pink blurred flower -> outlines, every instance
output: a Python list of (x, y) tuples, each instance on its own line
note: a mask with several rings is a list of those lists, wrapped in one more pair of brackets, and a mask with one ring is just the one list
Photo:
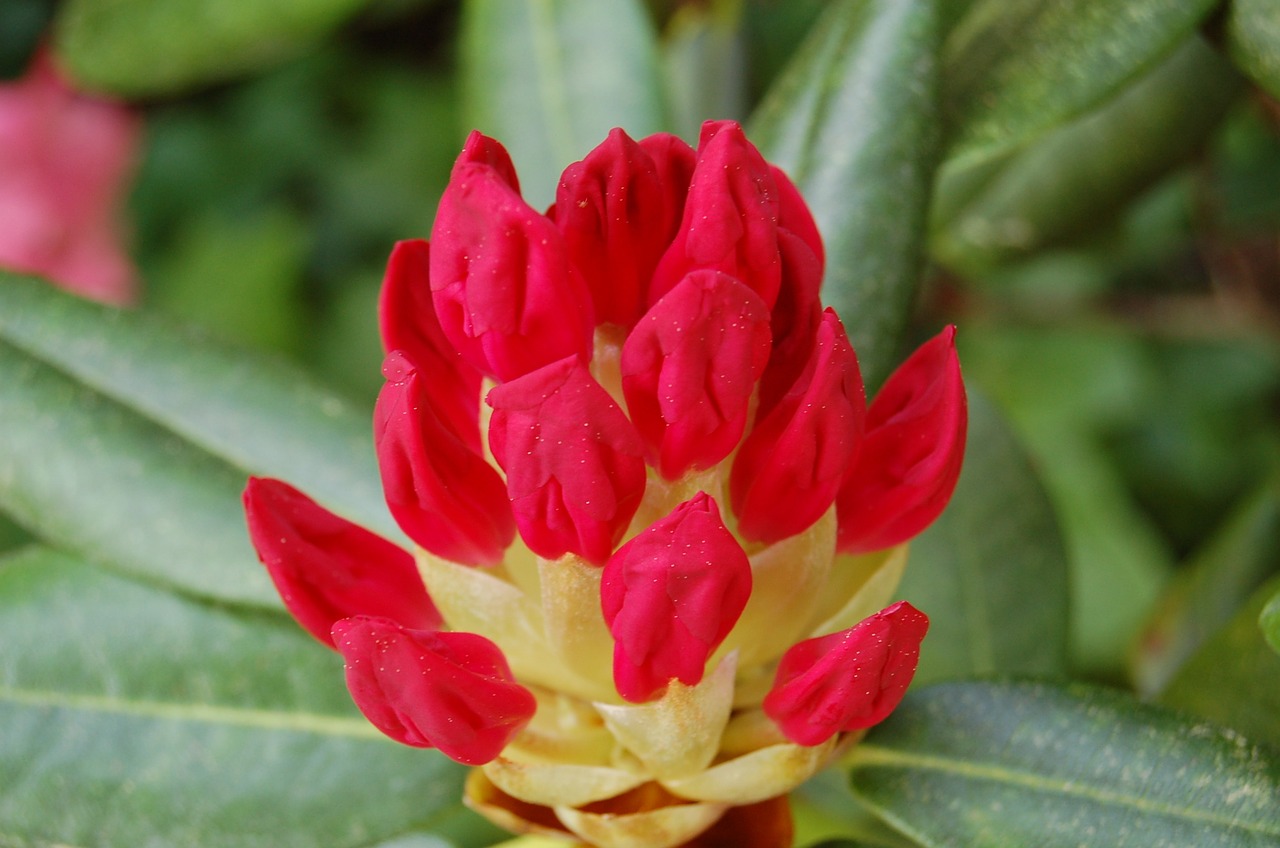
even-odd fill
[(62, 287), (97, 300), (121, 304), (134, 300), (137, 283), (136, 271), (124, 249), (119, 216), (122, 197), (128, 185), (140, 134), (140, 119), (123, 105), (75, 92), (56, 67), (48, 51), (39, 52), (24, 78), (0, 86), (0, 268), (43, 276)]

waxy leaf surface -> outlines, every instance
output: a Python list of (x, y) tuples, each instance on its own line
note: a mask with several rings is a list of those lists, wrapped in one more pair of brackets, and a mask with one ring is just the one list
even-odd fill
[(199, 845), (220, 848), (360, 848), (423, 828), (441, 833), (440, 845), (479, 845), (492, 831), (473, 822), (459, 804), (462, 769), (433, 752), (407, 749), (385, 739), (355, 711), (341, 683), (341, 661), (282, 616), (210, 606), (104, 573), (72, 557), (41, 548), (30, 548), (0, 561), (0, 739), (0, 844), (126, 847), (148, 844)]
[(1181, 718), (1115, 692), (1078, 685), (1062, 687), (1029, 683), (959, 683), (935, 685), (914, 693), (854, 751), (852, 779), (855, 793), (904, 833), (927, 846), (1107, 846), (1117, 848), (1193, 845), (1200, 847), (1280, 845), (1280, 762), (1275, 753), (1212, 725)]
[(373, 455), (370, 417), (293, 369), (225, 349), (196, 334), (180, 331), (146, 314), (112, 310), (84, 302), (37, 281), (6, 276), (0, 279), (0, 458), (0, 507), (41, 537), (101, 563), (210, 597), (275, 607), (280, 604), (248, 542), (238, 495), (250, 473), (289, 479), (331, 509), (396, 541), (403, 538), (385, 510)]

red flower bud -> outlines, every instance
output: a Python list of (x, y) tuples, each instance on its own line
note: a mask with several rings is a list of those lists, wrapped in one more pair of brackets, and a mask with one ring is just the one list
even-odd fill
[(680, 224), (689, 188), (697, 161), (696, 151), (677, 136), (667, 133), (655, 133), (638, 141), (640, 147), (653, 161), (661, 184), (667, 195), (667, 205), (672, 213), (667, 222), (670, 228), (663, 236), (668, 243), (674, 238)]
[(821, 279), (825, 261), (825, 253), (819, 230), (810, 209), (799, 190), (785, 172), (771, 164), (770, 171), (777, 187), (779, 199), (779, 228), (796, 235), (812, 254), (817, 263), (817, 275)]
[(921, 643), (928, 629), (928, 618), (906, 602), (899, 602), (873, 615), (848, 630), (800, 642), (789, 649), (781, 659), (772, 689), (763, 701), (763, 709), (789, 739), (800, 745), (817, 746), (840, 732), (870, 727), (886, 718), (901, 701), (915, 673)]
[(754, 427), (735, 459), (730, 478), (731, 503), (739, 521), (738, 531), (746, 538), (769, 543), (800, 533), (820, 518), (833, 502), (862, 434), (865, 411), (864, 390), (856, 358), (837, 315), (829, 308), (823, 315), (808, 365), (787, 395)]
[(475, 368), (504, 382), (568, 355), (590, 360), (593, 324), (586, 288), (576, 270), (570, 266), (564, 243), (554, 223), (527, 205), (494, 167), (473, 162), (457, 164), (439, 205), (433, 233), (429, 275), (436, 312), (444, 335)]
[(837, 501), (839, 528), (837, 544), (840, 551), (856, 553), (886, 548), (911, 538), (930, 524), (946, 507), (958, 479), (963, 458), (967, 424), (967, 402), (954, 340), (955, 328), (951, 326), (922, 346), (890, 376), (873, 401), (867, 415), (867, 430), (863, 445), (849, 469)]
[(429, 281), (429, 246), (425, 240), (405, 240), (396, 244), (389, 259), (380, 296), (379, 321), (385, 352), (403, 351), (409, 360), (419, 365), (431, 406), (441, 420), (473, 451), (480, 451), (479, 408), (481, 374), (461, 357), (444, 336), (436, 317)]
[(750, 566), (745, 552), (724, 525), (714, 500), (701, 492), (622, 546), (609, 560), (602, 573), (601, 595), (603, 615), (615, 642), (613, 672), (618, 694), (631, 702), (643, 702), (658, 696), (673, 679), (695, 686), (703, 677), (706, 661), (733, 628), (749, 598), (752, 583)]
[(759, 294), (770, 309), (778, 295), (782, 272), (778, 246), (779, 192), (770, 168), (736, 123), (730, 121), (708, 122), (703, 125), (696, 166), (690, 186), (679, 231), (656, 269), (650, 292), (651, 304), (664, 295), (692, 270), (706, 269), (722, 271), (742, 281)]
[(360, 614), (385, 616), (415, 629), (438, 629), (442, 620), (426, 591), (411, 554), (379, 536), (332, 513), (289, 484), (273, 479), (251, 477), (242, 497), (251, 541), (291, 615), (313, 636), (330, 647), (335, 647), (329, 631), (337, 620)]
[(779, 291), (772, 313), (773, 350), (759, 389), (757, 417), (762, 419), (791, 387), (805, 368), (813, 347), (822, 312), (820, 297), (824, 260), (824, 250), (816, 223), (798, 190), (784, 172), (771, 164), (770, 171), (779, 192), (778, 249), (782, 266)]
[(453, 168), (455, 172), (461, 166), (470, 162), (490, 166), (503, 181), (507, 183), (515, 193), (520, 193), (520, 187), (514, 164), (507, 149), (497, 140), (484, 135), (477, 130), (473, 130), (468, 136), (461, 152), (455, 161)]
[(533, 694), (515, 682), (505, 658), (494, 642), (472, 633), (426, 631), (407, 628), (385, 618), (359, 616), (335, 622), (332, 636), (346, 663), (346, 682), (354, 702), (370, 722), (394, 740), (416, 747), (434, 747), (455, 760), (472, 766), (491, 762), (532, 717), (537, 706)]
[(624, 343), (621, 360), (622, 385), (631, 417), (654, 455), (658, 469), (666, 478), (675, 479), (691, 468), (707, 469), (728, 456), (740, 440), (747, 421), (749, 402), (770, 354), (769, 312), (757, 294), (731, 276), (715, 271), (696, 271), (689, 274), (649, 310)]
[(637, 509), (644, 492), (646, 475), (642, 443), (619, 406), (576, 358), (569, 357), (494, 388), (486, 399), (493, 410), (489, 428), (489, 444), (495, 458), (507, 474), (507, 490), (517, 526), (528, 547), (545, 558), (556, 558), (569, 551), (597, 564), (604, 564)]
[(378, 397), (374, 418), (376, 447), (387, 503), (394, 518), (407, 535), (428, 551), (451, 561), (474, 565), (497, 563), (513, 540), (515, 528), (504, 484), (495, 469), (454, 434), (436, 413), (418, 372), (405, 356), (395, 351), (387, 357), (383, 370), (387, 381)]
[(679, 221), (681, 211), (663, 184), (653, 159), (621, 129), (614, 129), (606, 140), (581, 161), (571, 165), (564, 171), (557, 192), (554, 218), (564, 238), (571, 262), (582, 274), (594, 302), (596, 323), (611, 322), (628, 328), (638, 320), (646, 307), (649, 280)]

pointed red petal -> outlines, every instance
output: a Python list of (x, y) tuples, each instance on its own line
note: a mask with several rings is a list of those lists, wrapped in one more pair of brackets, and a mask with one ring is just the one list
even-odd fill
[(751, 569), (745, 552), (724, 525), (714, 500), (702, 492), (622, 546), (607, 563), (602, 574), (601, 594), (603, 615), (615, 640), (614, 681), (620, 695), (631, 702), (643, 702), (659, 695), (674, 678), (687, 685), (696, 685), (703, 677), (706, 661), (732, 629), (745, 606), (751, 592)]
[(777, 298), (782, 274), (778, 243), (779, 193), (770, 168), (734, 121), (722, 121), (704, 123), (698, 153), (698, 162), (692, 178), (680, 228), (656, 269), (650, 292), (651, 304), (664, 295), (692, 270), (720, 270), (742, 281), (759, 294), (770, 309)]
[(571, 262), (581, 273), (592, 295), (597, 323), (609, 322), (630, 328), (644, 311), (650, 278), (679, 221), (681, 209), (674, 206), (652, 158), (621, 129), (614, 129), (606, 140), (581, 161), (571, 165), (563, 172), (556, 196), (556, 223), (563, 235)]
[(520, 533), (530, 549), (544, 557), (555, 558), (571, 551), (596, 564), (604, 564), (639, 506), (645, 487), (646, 473), (641, 440), (620, 408), (577, 359), (567, 358), (494, 388), (486, 400), (494, 410), (489, 426), (490, 449), (507, 474), (507, 489)]
[(725, 459), (737, 445), (746, 427), (749, 404), (770, 352), (769, 313), (760, 297), (736, 279), (715, 271), (693, 271), (648, 311), (623, 345), (621, 368), (623, 390), (632, 419), (657, 459), (657, 467), (667, 479), (676, 479), (690, 469), (706, 469)]
[(747, 539), (771, 543), (803, 531), (815, 522), (833, 503), (862, 433), (865, 410), (864, 390), (857, 362), (838, 317), (829, 308), (823, 315), (809, 363), (789, 393), (752, 430), (735, 459), (730, 478), (731, 503), (739, 521), (739, 533)]
[(535, 696), (515, 682), (501, 650), (485, 637), (470, 633), (415, 630), (384, 618), (360, 616), (342, 620), (333, 625), (333, 638), (346, 663), (346, 683), (355, 703), (372, 724), (394, 740), (416, 747), (434, 747), (458, 762), (479, 766), (494, 759), (535, 714)]
[(430, 277), (436, 314), (445, 337), (475, 368), (503, 382), (570, 355), (590, 360), (593, 326), (589, 297), (579, 274), (570, 266), (564, 242), (554, 223), (524, 202), (493, 166), (467, 161), (456, 166), (439, 205), (432, 238)]
[(411, 554), (379, 536), (332, 513), (289, 484), (270, 478), (250, 478), (242, 497), (251, 541), (291, 615), (314, 637), (333, 648), (330, 630), (336, 620), (359, 614), (384, 616), (418, 629), (436, 629), (442, 620), (426, 591)]
[(389, 354), (383, 369), (387, 378), (375, 408), (375, 441), (385, 496), (392, 515), (407, 535), (428, 551), (450, 560), (473, 565), (498, 563), (515, 536), (515, 527), (504, 485), (496, 470), (451, 431), (431, 407), (431, 399), (412, 363), (400, 353)]
[(895, 709), (905, 693), (916, 670), (920, 645), (928, 629), (928, 617), (906, 602), (898, 602), (847, 630), (802, 642), (789, 649), (780, 661), (773, 688), (763, 701), (763, 709), (787, 737), (799, 745), (819, 745), (837, 733), (869, 727), (882, 721)]
[(514, 192), (519, 193), (520, 187), (515, 167), (508, 151), (500, 142), (473, 129), (469, 135), (460, 154), (455, 161), (454, 170), (467, 163), (477, 163), (491, 167), (502, 180), (509, 185)]
[(447, 426), (474, 451), (480, 450), (479, 405), (481, 374), (461, 357), (444, 336), (436, 317), (429, 281), (429, 246), (425, 240), (406, 240), (396, 243), (388, 262), (379, 303), (379, 320), (385, 352), (401, 351), (429, 377), (424, 383), (432, 407)]
[(954, 342), (955, 327), (949, 327), (921, 347), (889, 377), (868, 410), (867, 430), (863, 445), (848, 472), (837, 501), (839, 525), (838, 549), (856, 553), (886, 548), (906, 540), (922, 531), (942, 512), (952, 495), (961, 470), (967, 426), (967, 406), (964, 386)]

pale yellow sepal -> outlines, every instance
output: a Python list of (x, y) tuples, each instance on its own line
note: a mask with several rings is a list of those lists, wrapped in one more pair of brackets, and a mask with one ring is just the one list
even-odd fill
[(750, 804), (787, 793), (809, 778), (827, 763), (836, 747), (838, 736), (821, 745), (810, 747), (787, 743), (764, 748), (719, 764), (700, 773), (683, 778), (661, 781), (662, 785), (672, 793), (691, 800), (717, 802), (739, 805)]
[(509, 795), (529, 803), (547, 806), (580, 806), (622, 794), (644, 783), (648, 777), (609, 767), (518, 762), (502, 756), (482, 767), (487, 777), (498, 787)]
[(520, 588), (503, 578), (502, 569), (465, 566), (439, 558), (419, 549), (416, 555), (418, 567), (428, 591), (450, 630), (479, 633), (495, 642), (502, 650), (516, 678), (523, 683), (532, 683), (593, 700), (598, 696), (598, 688), (567, 669), (547, 643), (538, 598), (530, 599)]
[(653, 810), (631, 813), (590, 813), (564, 806), (553, 808), (560, 821), (570, 830), (595, 848), (672, 848), (690, 840), (710, 827), (722, 816), (728, 805), (720, 804), (698, 803), (659, 807)]
[(504, 752), (505, 756), (525, 762), (537, 762), (603, 766), (612, 765), (617, 743), (599, 715), (588, 703), (538, 686), (529, 686), (537, 701), (537, 709), (531, 721), (508, 745)]
[(548, 642), (573, 673), (597, 685), (596, 700), (614, 700), (618, 698), (611, 676), (614, 641), (604, 621), (600, 599), (601, 569), (572, 554), (552, 561), (539, 558), (538, 565), (542, 612)]
[(691, 687), (672, 680), (663, 697), (648, 703), (636, 705), (616, 705), (597, 703), (595, 707), (616, 739), (631, 752), (657, 777), (678, 777), (702, 770), (712, 762), (719, 747), (721, 734), (729, 719), (732, 704), (737, 657), (731, 654), (697, 685)]
[(717, 657), (736, 649), (742, 667), (749, 667), (774, 660), (792, 644), (807, 635), (806, 628), (824, 598), (835, 549), (836, 527), (834, 506), (808, 529), (799, 534), (782, 540), (751, 555), (752, 588), (750, 598), (739, 620), (719, 650)]
[(843, 600), (841, 604), (819, 612), (819, 617), (803, 637), (810, 638), (846, 630), (889, 605), (893, 601), (906, 566), (908, 557), (908, 545), (904, 543), (895, 547), (865, 555), (840, 555), (836, 557), (829, 583), (824, 595), (830, 599)]

